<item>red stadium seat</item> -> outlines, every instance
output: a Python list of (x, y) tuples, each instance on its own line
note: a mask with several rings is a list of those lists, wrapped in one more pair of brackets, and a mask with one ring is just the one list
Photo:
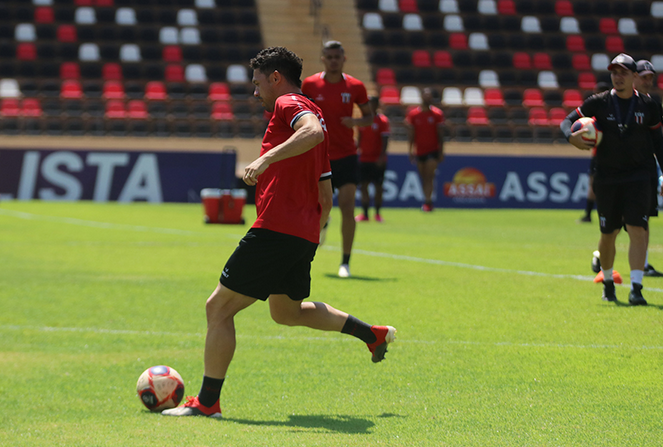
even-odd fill
[(80, 68), (78, 63), (72, 62), (63, 62), (60, 66), (60, 79), (80, 79)]
[(625, 52), (623, 39), (617, 35), (610, 35), (606, 37), (605, 46), (607, 51), (613, 53), (620, 53)]
[(416, 67), (429, 67), (432, 65), (430, 53), (426, 50), (415, 50), (412, 54), (412, 64)]
[(184, 71), (183, 67), (179, 65), (175, 65), (171, 64), (166, 66), (164, 75), (166, 82), (184, 82), (185, 78), (184, 77)]
[(126, 118), (127, 114), (123, 100), (109, 100), (106, 105), (105, 117), (112, 119), (121, 119)]
[(572, 55), (572, 65), (574, 69), (579, 71), (586, 70), (591, 70), (591, 62), (589, 56), (585, 53), (577, 53)]
[(105, 80), (121, 80), (123, 77), (121, 65), (117, 63), (113, 63), (109, 62), (102, 66), (102, 78)]
[(529, 54), (525, 52), (515, 52), (513, 56), (512, 61), (514, 68), (530, 70), (532, 67), (532, 62)]
[(661, 74), (659, 74), (657, 78), (657, 85), (659, 89), (663, 89), (663, 73)]
[(569, 108), (575, 108), (580, 106), (583, 102), (583, 97), (580, 91), (573, 89), (569, 89), (564, 91), (563, 95), (563, 99), (562, 106)]
[(464, 50), (468, 49), (468, 40), (467, 36), (463, 33), (451, 33), (449, 36), (449, 47), (453, 49), (457, 49)]
[(400, 12), (409, 13), (414, 13), (418, 12), (418, 8), (417, 1), (415, 0), (399, 0), (399, 8)]
[(95, 6), (100, 7), (110, 7), (114, 6), (114, 0), (95, 0)]
[(568, 51), (575, 52), (586, 52), (584, 39), (579, 35), (568, 35), (566, 41), (566, 46)]
[(35, 8), (34, 17), (34, 21), (37, 23), (54, 23), (54, 12), (52, 8), (48, 6), (40, 6)]
[(78, 38), (77, 37), (77, 28), (73, 25), (67, 24), (63, 24), (58, 27), (56, 33), (56, 37), (59, 42), (77, 42)]
[(230, 90), (228, 84), (223, 82), (214, 82), (210, 84), (208, 94), (208, 99), (214, 101), (228, 101), (231, 97)]
[(498, 0), (497, 5), (497, 9), (499, 14), (504, 15), (516, 15), (517, 13), (515, 3), (513, 0)]
[(39, 100), (35, 98), (24, 98), (21, 104), (21, 115), (27, 117), (40, 117), (42, 114), (42, 109)]
[(30, 42), (22, 42), (17, 45), (16, 54), (17, 59), (22, 60), (35, 60), (37, 56), (36, 47), (34, 43)]
[(535, 126), (548, 126), (549, 122), (546, 110), (540, 107), (535, 107), (529, 110), (528, 124)]
[(61, 83), (60, 97), (67, 99), (79, 99), (83, 97), (83, 92), (82, 87), (78, 79), (66, 79)]
[(123, 99), (125, 96), (124, 86), (120, 81), (110, 80), (103, 83), (102, 96), (105, 99)]
[(617, 34), (619, 33), (616, 21), (612, 18), (603, 17), (605, 18), (600, 18), (599, 23), (599, 29), (600, 33), (605, 34)]
[(380, 102), (384, 105), (396, 105), (400, 104), (400, 92), (398, 88), (394, 86), (383, 86), (380, 90)]
[(565, 109), (559, 107), (555, 107), (550, 109), (549, 114), (549, 125), (558, 127), (566, 117), (568, 113)]
[(212, 104), (211, 118), (215, 120), (224, 121), (229, 121), (234, 119), (234, 115), (230, 103), (225, 101), (217, 101)]
[(144, 101), (140, 100), (130, 100), (127, 105), (127, 117), (134, 119), (144, 119), (148, 118), (148, 114), (146, 105)]
[(166, 62), (178, 62), (178, 63), (182, 61), (182, 51), (181, 47), (174, 45), (168, 45), (163, 47), (162, 54), (162, 59)]
[(167, 93), (166, 88), (164, 83), (160, 81), (151, 81), (146, 84), (144, 98), (150, 100), (164, 100), (168, 97)]
[(448, 51), (444, 50), (435, 50), (433, 54), (433, 63), (435, 67), (442, 68), (453, 68), (453, 60), (451, 55)]
[(497, 107), (503, 107), (505, 103), (504, 100), (503, 94), (501, 90), (496, 88), (487, 88), (484, 92), (484, 101), (486, 106)]
[(471, 125), (489, 125), (490, 122), (487, 116), (486, 111), (483, 107), (469, 107), (467, 115), (467, 123)]
[(544, 106), (544, 101), (542, 93), (539, 89), (529, 88), (524, 91), (523, 96), (523, 100), (522, 104), (526, 107), (540, 107)]
[(376, 80), (377, 84), (381, 86), (386, 85), (396, 85), (396, 78), (393, 69), (389, 68), (379, 68), (376, 73)]
[(21, 111), (19, 105), (19, 100), (16, 98), (4, 98), (0, 104), (0, 116), (7, 117), (17, 117), (21, 115)]
[(552, 70), (552, 65), (551, 58), (549, 53), (535, 53), (533, 59), (533, 68), (541, 70)]
[(583, 72), (578, 75), (578, 86), (583, 89), (593, 90), (596, 84), (596, 78), (593, 72)]
[(568, 0), (558, 0), (555, 4), (555, 13), (560, 16), (573, 16), (574, 14), (572, 2)]

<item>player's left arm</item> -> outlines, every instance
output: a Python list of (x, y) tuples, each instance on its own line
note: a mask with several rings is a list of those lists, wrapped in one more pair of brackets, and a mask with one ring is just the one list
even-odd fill
[(324, 132), (321, 123), (314, 113), (306, 113), (299, 117), (293, 126), (294, 133), (286, 141), (270, 150), (254, 161), (245, 168), (244, 182), (249, 185), (256, 185), (258, 176), (268, 168), (270, 164), (289, 158), (300, 155), (306, 152), (324, 141)]

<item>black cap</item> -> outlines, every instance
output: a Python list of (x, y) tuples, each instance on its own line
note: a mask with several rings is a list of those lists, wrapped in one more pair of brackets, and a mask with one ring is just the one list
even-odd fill
[(621, 53), (613, 59), (608, 67), (608, 70), (612, 70), (616, 66), (620, 66), (633, 72), (637, 72), (637, 66), (635, 60), (630, 56), (624, 53)]
[(656, 74), (656, 72), (653, 65), (650, 61), (646, 60), (642, 59), (644, 60), (639, 60), (637, 63), (637, 70), (638, 74), (642, 75), (651, 74)]

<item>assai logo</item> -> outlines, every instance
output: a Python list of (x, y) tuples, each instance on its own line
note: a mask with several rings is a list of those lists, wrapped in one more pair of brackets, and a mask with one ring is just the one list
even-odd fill
[(485, 199), (494, 197), (496, 189), (494, 183), (488, 183), (484, 174), (480, 170), (470, 167), (465, 167), (456, 172), (451, 182), (444, 183), (444, 195), (451, 198), (457, 202), (468, 202), (485, 201)]

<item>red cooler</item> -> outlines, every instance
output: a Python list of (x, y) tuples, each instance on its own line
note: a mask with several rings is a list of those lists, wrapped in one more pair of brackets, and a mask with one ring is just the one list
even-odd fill
[(244, 206), (246, 202), (246, 191), (242, 189), (224, 190), (213, 188), (206, 188), (201, 191), (201, 197), (205, 213), (205, 223), (233, 224), (243, 224), (244, 220), (242, 216)]

